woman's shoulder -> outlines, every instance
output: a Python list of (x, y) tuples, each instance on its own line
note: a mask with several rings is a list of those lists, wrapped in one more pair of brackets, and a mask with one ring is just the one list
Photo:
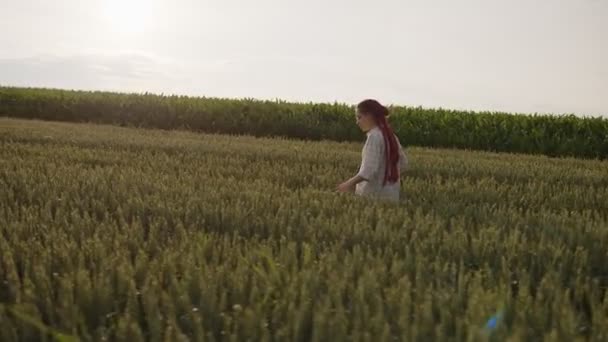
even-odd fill
[(383, 135), (381, 130), (377, 128), (373, 128), (375, 129), (370, 130), (367, 135), (368, 136), (368, 140), (383, 140)]

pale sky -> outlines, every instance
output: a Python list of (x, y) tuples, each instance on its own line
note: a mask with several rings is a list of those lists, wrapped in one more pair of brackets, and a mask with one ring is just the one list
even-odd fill
[(229, 97), (278, 98), (297, 101), (337, 101), (351, 103), (371, 97), (386, 103), (428, 107), (519, 112), (570, 113), (608, 116), (608, 0), (305, 0), (0, 0), (0, 85), (6, 85), (90, 89)]

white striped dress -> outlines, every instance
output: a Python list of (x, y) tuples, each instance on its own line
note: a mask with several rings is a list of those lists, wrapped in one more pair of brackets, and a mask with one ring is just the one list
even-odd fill
[[(400, 180), (398, 179), (395, 183), (383, 185), (386, 165), (385, 144), (382, 132), (378, 127), (371, 129), (367, 134), (367, 139), (362, 152), (362, 162), (358, 174), (361, 177), (366, 180), (356, 185), (356, 194), (361, 196), (398, 202), (400, 195)], [(400, 144), (398, 138), (397, 140), (399, 147), (399, 169), (401, 174), (407, 168), (408, 164), (408, 160)]]

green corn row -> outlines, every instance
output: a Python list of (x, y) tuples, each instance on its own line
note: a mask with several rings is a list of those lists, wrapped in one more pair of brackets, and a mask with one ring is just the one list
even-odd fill
[[(341, 104), (300, 104), (277, 101), (237, 100), (210, 98), (194, 98), (182, 96), (163, 96), (144, 94), (124, 94), (40, 89), (0, 88), (0, 116), (60, 121), (101, 123), (140, 127), (167, 129), (186, 129), (210, 133), (239, 134), (270, 137), (276, 136), (313, 140), (358, 141), (362, 138), (354, 122), (353, 107)], [(478, 150), (605, 159), (608, 155), (608, 120), (604, 118), (578, 117), (571, 115), (554, 116), (544, 115), (516, 115), (484, 112), (480, 113), (408, 107), (393, 107), (392, 123), (402, 143), (411, 146), (457, 148)]]

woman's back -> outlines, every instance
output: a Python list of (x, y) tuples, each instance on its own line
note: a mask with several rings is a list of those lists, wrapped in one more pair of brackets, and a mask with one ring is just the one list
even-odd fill
[[(367, 132), (367, 140), (362, 152), (362, 161), (358, 175), (366, 180), (356, 185), (356, 194), (363, 196), (398, 201), (400, 197), (400, 182), (399, 178), (394, 182), (385, 182), (386, 160), (386, 146), (382, 131), (378, 127)], [(400, 143), (398, 143), (399, 153), (399, 168), (402, 173), (407, 166), (407, 158), (401, 147)]]

